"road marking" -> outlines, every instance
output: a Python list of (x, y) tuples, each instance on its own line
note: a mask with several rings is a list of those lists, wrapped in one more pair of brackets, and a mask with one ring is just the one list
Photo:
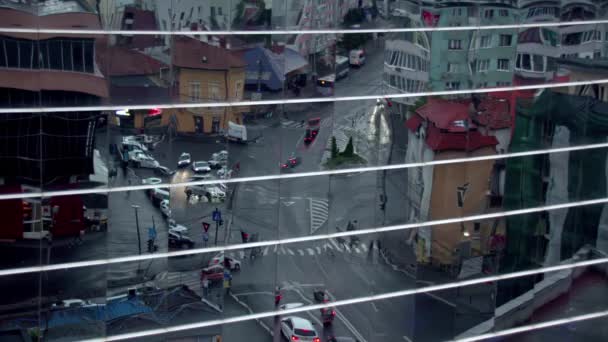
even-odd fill
[(403, 339), (408, 342), (412, 342), (412, 341), (409, 337), (405, 336), (403, 336)]
[(273, 252), (274, 253), (276, 253), (278, 248), (278, 245), (274, 245)]
[(373, 301), (371, 302), (370, 303), (375, 312), (379, 312), (379, 310)]
[(357, 254), (361, 253), (361, 249), (360, 251), (356, 246), (354, 247), (353, 247), (356, 253), (359, 253)]
[(367, 246), (365, 244), (361, 244), (360, 246), (364, 252), (367, 252), (368, 250)]
[(351, 253), (351, 249), (350, 248), (347, 244), (343, 244), (343, 246), (348, 253)]
[(307, 248), (307, 250), (309, 254), (310, 256), (311, 254), (311, 256), (315, 254), (313, 249), (311, 248)]
[(286, 250), (285, 250), (284, 246), (281, 246), (280, 249), (281, 254), (287, 254)]
[(287, 207), (291, 206), (292, 205), (296, 203), (293, 201), (284, 201), (283, 204)]
[(316, 248), (318, 254), (321, 254), (322, 252), (321, 248), (322, 247), (318, 246)]
[(287, 252), (291, 255), (295, 255), (295, 254), (291, 249), (287, 248)]
[(455, 308), (456, 306), (457, 305), (449, 301), (434, 294), (426, 292), (425, 294), (441, 302), (442, 302), (447, 305)]
[(235, 258), (236, 254), (234, 252), (230, 252), (229, 254), (228, 252), (228, 256), (232, 258)]
[(338, 251), (342, 252), (342, 250), (335, 240), (332, 238), (330, 238), (329, 241), (335, 246)]
[(327, 243), (325, 243), (323, 247), (326, 249), (332, 249), (333, 251), (333, 248), (331, 244)]
[(263, 251), (263, 255), (265, 256), (267, 255), (270, 248), (270, 246), (266, 246)]
[(239, 251), (240, 257), (242, 259), (246, 258), (245, 257), (245, 252), (243, 251)]
[(298, 249), (299, 254), (302, 256), (306, 255), (305, 254), (301, 249)]
[[(338, 308), (334, 308), (336, 315), (343, 323), (350, 332), (361, 342), (367, 342), (367, 341), (356, 329), (346, 318)], [(334, 296), (327, 290), (326, 291), (326, 292), (330, 298), (331, 302), (336, 300)]]

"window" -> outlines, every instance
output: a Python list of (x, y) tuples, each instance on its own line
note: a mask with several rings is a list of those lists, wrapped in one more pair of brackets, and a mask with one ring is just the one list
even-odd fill
[(490, 47), (491, 43), (491, 36), (487, 35), (485, 36), (481, 36), (479, 39), (479, 47), (482, 48), (486, 48)]
[(498, 81), (496, 85), (498, 86), (496, 87), (507, 87), (511, 85), (511, 82), (505, 81)]
[(216, 16), (215, 9), (214, 5), (213, 7), (212, 5), (210, 8), (210, 15), (212, 18)]
[(511, 46), (512, 42), (512, 35), (501, 34), (500, 36), (500, 40), (499, 45), (502, 46)]
[(484, 17), (489, 19), (494, 17), (494, 10), (492, 9), (487, 9), (489, 10), (485, 10), (484, 15)]
[(448, 46), (450, 50), (461, 50), (462, 48), (462, 40), (449, 40), (448, 42)]
[(214, 100), (219, 100), (221, 99), (220, 94), (220, 89), (219, 84), (214, 82), (210, 82), (208, 86), (209, 95), (209, 99)]
[(241, 80), (235, 82), (235, 99), (238, 100), (242, 99), (242, 95), (243, 83)]
[(500, 9), (502, 10), (499, 10), (499, 15), (502, 17), (507, 17), (509, 15), (508, 10), (504, 9)]
[(483, 59), (485, 60), (477, 60), (473, 62), (474, 67), (473, 68), (474, 71), (477, 72), (486, 72), (489, 68), (489, 60), (487, 59)]
[(462, 14), (462, 8), (453, 8), (452, 11), (452, 16), (461, 16)]
[(451, 73), (455, 73), (459, 72), (459, 65), (454, 63), (447, 63), (447, 72)]
[(223, 15), (222, 11), (222, 7), (220, 6), (218, 6), (217, 9), (217, 14), (218, 16), (222, 16)]
[(190, 82), (189, 94), (191, 103), (192, 102), (199, 102), (201, 98), (201, 86), (200, 82)]
[(509, 71), (510, 69), (510, 63), (509, 59), (498, 59), (497, 62), (497, 70), (504, 71)]
[(460, 88), (460, 82), (446, 82), (445, 84), (445, 88), (448, 90), (456, 90)]
[(542, 72), (544, 71), (544, 63), (543, 56), (539, 55), (532, 55), (533, 57), (533, 71)]

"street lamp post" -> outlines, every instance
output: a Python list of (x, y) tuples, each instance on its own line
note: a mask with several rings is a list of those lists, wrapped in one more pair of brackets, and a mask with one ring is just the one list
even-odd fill
[(134, 208), (136, 224), (137, 233), (138, 243), (138, 247), (139, 255), (141, 255), (141, 240), (139, 223), (138, 216), (138, 209), (141, 207), (138, 205), (132, 205), (132, 208)]

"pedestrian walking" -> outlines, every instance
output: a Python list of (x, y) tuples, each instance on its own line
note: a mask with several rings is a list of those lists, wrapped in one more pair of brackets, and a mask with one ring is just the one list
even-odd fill
[(209, 281), (207, 277), (203, 277), (202, 283), (203, 293), (203, 297), (206, 298), (208, 297), (209, 285)]

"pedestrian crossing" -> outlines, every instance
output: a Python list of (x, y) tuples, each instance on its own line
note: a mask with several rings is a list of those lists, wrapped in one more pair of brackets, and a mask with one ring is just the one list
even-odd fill
[[(281, 127), (283, 128), (296, 129), (301, 128), (305, 128), (307, 125), (306, 120), (294, 121), (296, 120), (281, 120)], [(330, 126), (332, 121), (331, 118), (327, 117), (327, 118), (322, 119), (320, 125), (322, 127), (326, 127)]]
[(271, 189), (266, 185), (260, 184), (242, 183), (242, 188), (238, 191), (246, 193), (253, 194), (257, 203), (261, 205), (275, 205), (279, 202), (278, 189)]
[[(327, 240), (316, 246), (299, 248), (291, 247), (287, 245), (275, 245), (262, 247), (261, 256), (276, 255), (286, 255), (296, 257), (312, 257), (329, 253), (333, 254), (337, 253), (350, 254), (354, 255), (357, 254), (362, 255), (378, 250), (377, 244), (373, 241), (365, 243), (361, 242), (357, 244), (350, 245), (347, 239), (341, 239), (342, 241), (333, 238)], [(251, 255), (246, 251), (228, 251), (226, 255), (237, 260), (241, 260), (249, 257)]]
[(309, 198), (310, 225), (310, 234), (314, 234), (329, 218), (329, 201), (326, 199), (321, 199)]

